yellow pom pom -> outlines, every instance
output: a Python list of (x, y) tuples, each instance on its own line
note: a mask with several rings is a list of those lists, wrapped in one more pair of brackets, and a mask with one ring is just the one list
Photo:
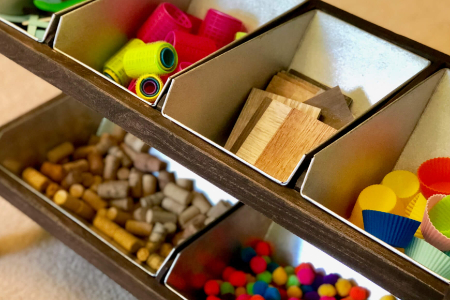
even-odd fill
[(302, 297), (302, 290), (297, 286), (292, 286), (288, 288), (287, 293), (288, 297), (291, 298), (298, 298), (298, 299)]
[(277, 267), (279, 268), (275, 269), (272, 275), (272, 280), (278, 285), (282, 285), (286, 284), (288, 277), (286, 272), (283, 267)]
[(333, 297), (336, 295), (336, 290), (334, 286), (330, 284), (322, 284), (319, 288), (318, 290), (318, 294), (322, 297), (324, 296)]
[(395, 297), (391, 295), (385, 295), (387, 296), (383, 296), (380, 300), (397, 300), (396, 297)]
[(348, 280), (341, 278), (339, 278), (335, 285), (338, 295), (342, 297), (345, 297), (349, 295), (352, 284)]
[(246, 294), (247, 291), (246, 290), (244, 287), (240, 287), (236, 288), (235, 292), (235, 296), (237, 297), (243, 294)]

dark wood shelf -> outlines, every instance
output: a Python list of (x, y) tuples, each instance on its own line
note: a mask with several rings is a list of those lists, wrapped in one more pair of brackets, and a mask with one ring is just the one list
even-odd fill
[[(316, 246), (402, 299), (443, 299), (447, 288), (446, 284), (410, 262), (385, 248), (376, 242), (345, 224), (301, 197), (296, 190), (278, 185), (163, 117), (159, 111), (151, 108), (88, 69), (43, 44), (39, 44), (4, 24), (0, 23), (0, 52), (4, 55), (122, 127), (246, 204), (257, 210), (305, 240)], [(140, 299), (180, 299), (153, 279), (124, 263), (122, 258), (71, 221), (32, 193), (17, 185), (4, 173), (0, 173), (0, 193), (9, 201), (97, 267)]]

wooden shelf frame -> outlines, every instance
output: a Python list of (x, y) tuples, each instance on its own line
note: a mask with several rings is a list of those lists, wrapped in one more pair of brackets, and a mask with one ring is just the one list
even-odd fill
[[(339, 260), (402, 299), (443, 299), (448, 287), (445, 283), (340, 221), (301, 197), (296, 190), (276, 184), (226, 154), (163, 117), (159, 111), (151, 108), (98, 75), (46, 45), (37, 43), (7, 25), (0, 23), (0, 53), (4, 55), (122, 127), (246, 204), (257, 210), (305, 240)], [(30, 192), (14, 183), (7, 174), (0, 172), (0, 194), (50, 232), (140, 299), (179, 299), (154, 279), (148, 278), (127, 264), (106, 246), (79, 228), (59, 212)], [(285, 18), (316, 8), (341, 18), (348, 22), (431, 60), (432, 64), (406, 87), (391, 98), (397, 97), (438, 69), (449, 65), (450, 58), (446, 55), (377, 26), (320, 1), (312, 1), (303, 6), (303, 11), (289, 14)]]

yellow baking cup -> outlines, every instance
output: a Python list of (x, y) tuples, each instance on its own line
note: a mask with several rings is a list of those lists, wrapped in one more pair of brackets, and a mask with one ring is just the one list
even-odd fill
[(396, 195), (393, 190), (386, 186), (382, 185), (373, 185), (364, 189), (360, 194), (353, 209), (352, 213), (349, 219), (350, 222), (363, 229), (364, 229), (364, 225), (362, 213), (363, 210), (372, 210), (394, 214), (401, 216), (404, 216), (404, 208), (403, 204), (398, 200)]
[[(411, 200), (406, 209), (405, 216), (409, 218), (413, 219), (417, 221), (422, 222), (426, 206), (427, 201), (424, 196), (420, 193), (419, 193)], [(415, 233), (415, 237), (423, 239), (423, 235), (422, 234), (420, 226)]]
[(138, 78), (136, 85), (136, 92), (139, 97), (151, 103), (155, 101), (160, 94), (163, 86), (163, 83), (159, 76), (152, 74), (147, 74)]
[(105, 63), (104, 68), (104, 74), (109, 77), (116, 82), (124, 86), (128, 86), (131, 80), (131, 78), (127, 76), (124, 69), (123, 60), (125, 53), (129, 50), (138, 47), (145, 46), (145, 44), (142, 40), (138, 39), (132, 39), (126, 44), (115, 54)]
[(156, 74), (158, 75), (171, 73), (176, 69), (178, 62), (178, 56), (176, 50), (171, 44), (164, 42), (154, 42), (141, 47), (131, 49), (126, 52), (124, 58), (124, 68), (127, 75), (132, 78), (137, 78), (145, 74)]
[(386, 186), (392, 189), (396, 195), (402, 202), (406, 208), (409, 203), (419, 191), (420, 185), (419, 181), (416, 175), (411, 172), (402, 170), (398, 170), (388, 173), (384, 178), (381, 184)]

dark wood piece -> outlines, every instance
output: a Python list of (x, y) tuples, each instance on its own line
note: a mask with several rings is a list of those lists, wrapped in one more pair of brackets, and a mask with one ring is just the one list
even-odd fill
[[(447, 285), (433, 276), (355, 230), (301, 197), (297, 191), (276, 184), (219, 150), (166, 119), (158, 112), (84, 67), (45, 45), (39, 44), (4, 24), (0, 24), (0, 52), (27, 69), (103, 115), (216, 185), (267, 216), (297, 235), (338, 259), (402, 299), (442, 299), (447, 289)], [(121, 257), (66, 217), (9, 178), (7, 174), (0, 172), (0, 193), (17, 207), (86, 258), (106, 274), (141, 299), (177, 299), (174, 295), (147, 276), (123, 262)], [(275, 26), (295, 16), (317, 7), (354, 25), (432, 60), (433, 64), (411, 82), (410, 88), (444, 65), (441, 61), (450, 62), (446, 55), (384, 29), (319, 1), (311, 1), (288, 13), (270, 26)], [(403, 93), (408, 89), (404, 89), (393, 97)], [(268, 28), (264, 26), (259, 32)]]

